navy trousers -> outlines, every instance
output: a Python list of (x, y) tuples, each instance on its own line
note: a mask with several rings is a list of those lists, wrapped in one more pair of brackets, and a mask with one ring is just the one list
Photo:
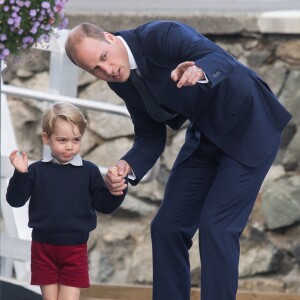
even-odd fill
[(280, 142), (267, 161), (262, 165), (256, 168), (250, 168), (238, 162), (220, 150), (205, 137), (201, 138), (198, 149), (182, 163), (172, 170), (167, 184), (163, 201), (159, 210), (153, 220), (151, 226), (151, 233), (153, 253), (153, 300), (190, 300), (190, 277), (189, 250), (192, 245), (192, 239), (198, 229), (201, 265), (201, 300), (235, 300), (238, 282), (239, 244), (239, 238), (246, 225), (261, 185), (276, 156)]

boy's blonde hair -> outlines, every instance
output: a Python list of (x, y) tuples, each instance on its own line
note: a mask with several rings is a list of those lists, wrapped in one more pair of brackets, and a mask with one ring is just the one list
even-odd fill
[(63, 119), (76, 126), (77, 126), (82, 136), (83, 135), (87, 126), (87, 121), (85, 117), (79, 108), (72, 104), (65, 102), (56, 103), (45, 111), (43, 115), (42, 122), (42, 130), (50, 137), (54, 130), (55, 125), (55, 121), (59, 118)]

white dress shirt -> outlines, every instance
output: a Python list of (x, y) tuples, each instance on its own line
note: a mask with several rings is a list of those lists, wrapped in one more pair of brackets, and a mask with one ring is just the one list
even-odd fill
[(58, 159), (56, 159), (52, 156), (51, 152), (48, 152), (44, 154), (42, 161), (45, 162), (50, 162), (58, 164), (67, 165), (67, 164), (71, 164), (75, 166), (82, 166), (83, 164), (81, 156), (79, 154), (75, 155), (71, 161), (65, 163), (61, 163), (56, 160)]

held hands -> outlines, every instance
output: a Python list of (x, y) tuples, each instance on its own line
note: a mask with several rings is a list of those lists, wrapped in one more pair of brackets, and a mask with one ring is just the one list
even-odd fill
[(198, 67), (197, 67), (193, 61), (187, 61), (178, 65), (171, 73), (171, 79), (176, 82), (178, 81), (177, 86), (179, 89), (183, 86), (190, 86), (194, 85), (200, 80), (204, 80), (205, 78), (204, 72)]
[(112, 195), (118, 196), (123, 195), (123, 190), (127, 189), (127, 185), (125, 181), (125, 177), (131, 172), (131, 168), (127, 162), (123, 160), (121, 160), (114, 166), (109, 168), (106, 174), (104, 179), (107, 186), (107, 187)]
[(26, 152), (21, 152), (21, 157), (18, 153), (18, 150), (13, 150), (15, 151), (12, 151), (9, 157), (10, 160), (12, 165), (16, 168), (15, 169), (21, 173), (25, 173), (28, 172), (28, 158)]

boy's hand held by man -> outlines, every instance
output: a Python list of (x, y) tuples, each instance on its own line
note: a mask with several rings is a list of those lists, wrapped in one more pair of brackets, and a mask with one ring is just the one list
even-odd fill
[(122, 160), (121, 160), (114, 166), (109, 168), (104, 179), (107, 186), (112, 195), (118, 196), (123, 195), (123, 191), (127, 188), (127, 186), (125, 178), (131, 171), (131, 169), (129, 165), (126, 161)]

